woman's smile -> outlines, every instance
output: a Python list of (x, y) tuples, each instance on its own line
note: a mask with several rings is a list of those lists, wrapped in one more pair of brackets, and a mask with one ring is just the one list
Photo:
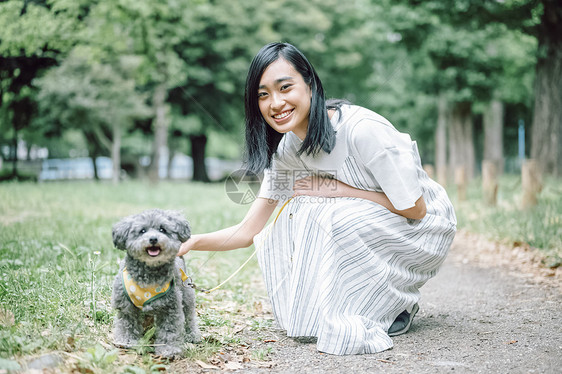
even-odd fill
[(278, 123), (281, 122), (286, 119), (293, 113), (293, 109), (289, 110), (288, 110), (276, 115), (273, 115), (273, 117)]

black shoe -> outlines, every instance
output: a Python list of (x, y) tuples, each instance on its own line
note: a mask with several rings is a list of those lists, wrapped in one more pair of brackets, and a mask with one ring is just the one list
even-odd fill
[(400, 335), (406, 333), (409, 329), (415, 316), (419, 309), (417, 302), (413, 307), (412, 312), (408, 313), (407, 311), (403, 311), (395, 320), (392, 324), (388, 331), (388, 336), (395, 336)]

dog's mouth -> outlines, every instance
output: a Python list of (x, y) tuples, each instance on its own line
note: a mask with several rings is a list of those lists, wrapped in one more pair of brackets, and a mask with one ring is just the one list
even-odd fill
[(150, 246), (152, 247), (147, 247), (146, 252), (147, 252), (149, 256), (154, 257), (158, 256), (160, 254), (161, 250), (161, 248), (157, 246)]

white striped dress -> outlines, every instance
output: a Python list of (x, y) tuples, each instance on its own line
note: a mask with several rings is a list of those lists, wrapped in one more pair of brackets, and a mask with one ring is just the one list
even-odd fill
[(266, 170), (259, 196), (284, 202), (291, 196), (294, 181), (309, 175), (330, 176), (359, 189), (385, 192), (396, 209), (403, 210), (414, 206), (417, 199), (423, 195), (427, 208), (427, 215), (421, 220), (406, 219), (373, 202), (357, 198), (329, 198), (302, 196), (291, 199), (274, 224), (270, 225), (253, 239), (258, 251), (258, 259), (276, 320), (290, 337), (305, 336), (317, 337), (317, 350), (338, 355), (379, 352), (391, 348), (393, 344), (387, 332), (394, 319), (404, 310), (410, 310), (420, 297), (419, 288), (436, 273), (447, 253), (456, 231), (456, 220), (453, 208), (443, 188), (429, 178), (422, 168), (417, 148), (408, 135), (399, 133), (385, 118), (364, 108), (346, 105), (331, 119), (337, 134), (336, 146), (330, 154), (323, 152), (315, 157), (297, 154), (301, 141), (294, 133), (287, 133), (282, 139), (270, 170)]

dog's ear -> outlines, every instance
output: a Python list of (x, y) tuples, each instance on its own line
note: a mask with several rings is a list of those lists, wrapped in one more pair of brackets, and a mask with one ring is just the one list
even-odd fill
[(130, 232), (132, 224), (132, 220), (129, 216), (121, 220), (114, 225), (112, 230), (112, 234), (113, 240), (114, 245), (117, 249), (126, 250), (126, 242)]
[(181, 213), (176, 211), (166, 211), (169, 218), (175, 225), (174, 230), (177, 234), (180, 241), (183, 242), (187, 241), (191, 236), (191, 229), (189, 223)]

